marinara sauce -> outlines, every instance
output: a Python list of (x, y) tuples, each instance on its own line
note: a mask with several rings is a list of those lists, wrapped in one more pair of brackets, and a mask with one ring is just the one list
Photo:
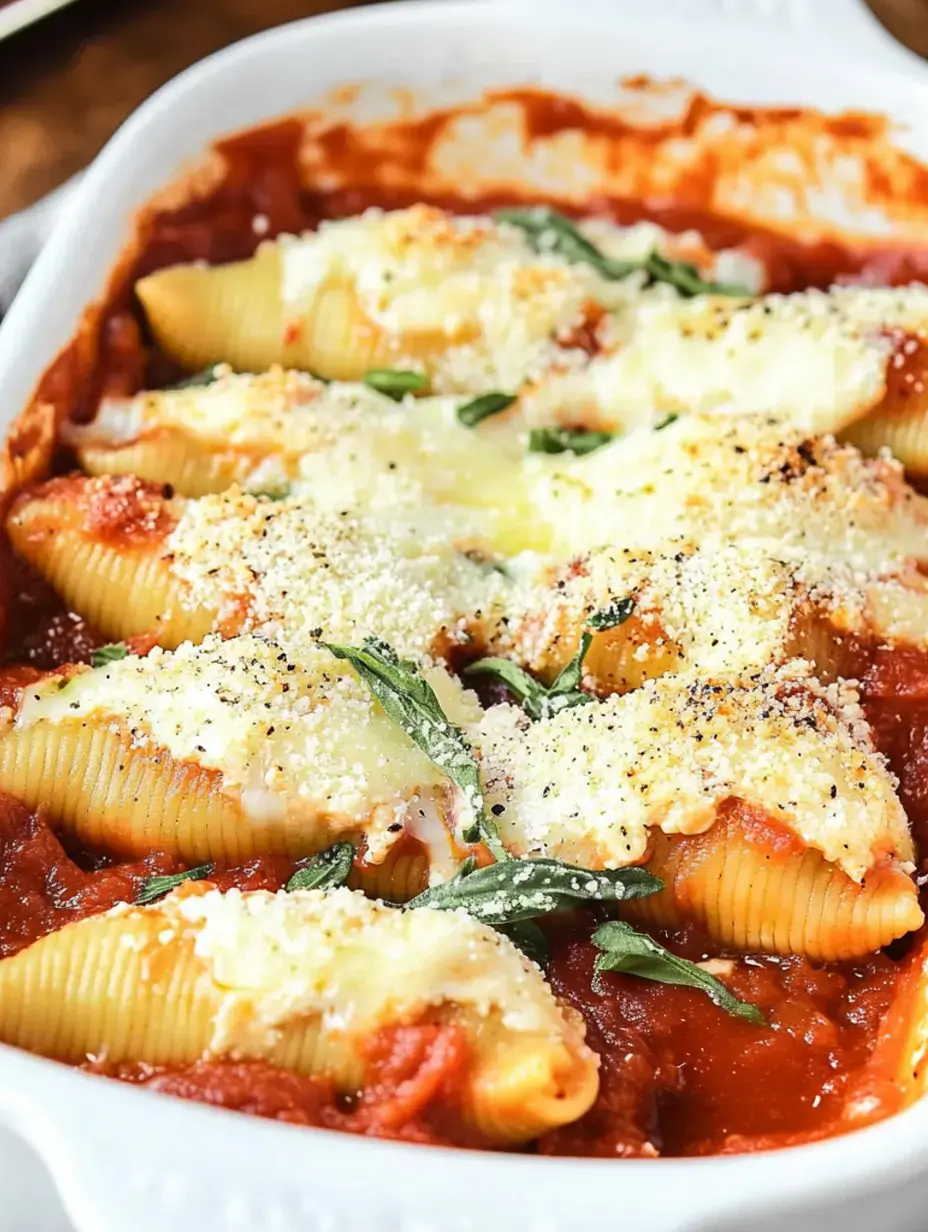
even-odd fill
[[(762, 1028), (727, 1015), (697, 991), (609, 973), (593, 979), (595, 913), (576, 913), (545, 925), (551, 950), (549, 977), (556, 993), (585, 1016), (589, 1044), (601, 1057), (601, 1091), (595, 1105), (579, 1122), (544, 1136), (532, 1149), (545, 1153), (618, 1157), (723, 1153), (788, 1145), (838, 1133), (895, 1111), (902, 1097), (891, 1077), (893, 1052), (883, 1026), (916, 953), (917, 941), (853, 963), (821, 966), (798, 957), (715, 956), (733, 992), (763, 1009), (769, 1024)], [(56, 360), (42, 381), (41, 396), (76, 418), (89, 417), (102, 393), (124, 395), (169, 384), (182, 374), (152, 341), (132, 293), (137, 278), (173, 263), (204, 260), (215, 264), (250, 256), (263, 239), (313, 228), (324, 218), (347, 216), (372, 206), (395, 209), (421, 200), (459, 212), (481, 213), (511, 202), (488, 197), (461, 199), (391, 191), (377, 184), (325, 193), (306, 187), (297, 159), (303, 124), (294, 118), (218, 143), (226, 174), (212, 192), (180, 208), (145, 214), (136, 255), (119, 269), (93, 329)], [(339, 1097), (325, 1080), (297, 1076), (257, 1061), (204, 1061), (179, 1069), (89, 1061), (88, 1069), (199, 1101), (286, 1121), (427, 1143), (482, 1146), (462, 1130), (453, 1113), (467, 1064), (466, 1043), (458, 1029), (426, 1023), (379, 1032), (368, 1043), (371, 1082), (356, 1099)], [(8, 956), (50, 931), (134, 897), (148, 876), (182, 870), (175, 858), (157, 852), (138, 862), (116, 862), (105, 853), (66, 848), (42, 815), (0, 796), (0, 956)], [(695, 227), (711, 248), (742, 246), (765, 265), (770, 289), (786, 291), (847, 281), (893, 286), (928, 275), (928, 250), (864, 252), (833, 243), (806, 244), (714, 215), (699, 206), (697, 202), (598, 199), (584, 211), (624, 224), (650, 219), (675, 232)], [(880, 744), (900, 778), (902, 795), (917, 841), (928, 840), (928, 655), (879, 649), (860, 664), (864, 703)], [(87, 661), (104, 639), (77, 614), (64, 611), (53, 593), (2, 545), (0, 607), (4, 672), (0, 682), (0, 704), (31, 678), (64, 663)], [(267, 857), (236, 868), (216, 867), (211, 879), (221, 888), (279, 890), (293, 871), (288, 861)], [(547, 134), (591, 123), (590, 113), (539, 94), (521, 99), (532, 133)], [(689, 929), (660, 936), (669, 949), (699, 962), (711, 952), (707, 942)], [(441, 121), (406, 126), (407, 158), (423, 157)], [(368, 156), (344, 126), (326, 136), (344, 166)], [(63, 451), (56, 468), (65, 472), (72, 461)], [(371, 179), (359, 162), (358, 182)]]

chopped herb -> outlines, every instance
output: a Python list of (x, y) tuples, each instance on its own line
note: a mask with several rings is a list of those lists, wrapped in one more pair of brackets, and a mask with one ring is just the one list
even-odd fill
[(655, 425), (654, 430), (657, 431), (661, 431), (678, 420), (679, 415), (675, 413), (669, 413)]
[(516, 401), (517, 395), (497, 392), (489, 392), (463, 404), (457, 408), (457, 417), (460, 423), (468, 427), (474, 427), (487, 418), (501, 412), (510, 406)]
[(467, 864), (449, 881), (429, 888), (408, 903), (411, 908), (426, 906), (447, 910), (463, 908), (476, 919), (491, 926), (508, 925), (548, 915), (584, 902), (618, 902), (646, 896), (663, 890), (663, 881), (640, 867), (594, 871), (570, 865), (555, 859), (512, 859), (477, 869)]
[(613, 921), (601, 925), (592, 936), (593, 943), (602, 951), (595, 960), (595, 972), (613, 971), (630, 974), (654, 981), (691, 987), (702, 991), (717, 1005), (731, 1015), (738, 1016), (758, 1025), (764, 1025), (767, 1020), (759, 1008), (734, 996), (722, 982), (694, 963), (673, 954), (647, 935), (640, 933), (624, 921)]
[(619, 626), (627, 621), (633, 613), (635, 605), (635, 600), (631, 595), (622, 598), (614, 599), (604, 608), (590, 615), (587, 620), (587, 626), (597, 632), (608, 630)]
[(179, 390), (210, 385), (218, 380), (222, 371), (228, 366), (219, 362), (206, 367), (177, 383), (168, 387), (169, 390)]
[(427, 388), (428, 382), (424, 374), (411, 370), (389, 369), (370, 369), (363, 376), (364, 383), (376, 391), (400, 402), (406, 394), (421, 392)]
[[(530, 718), (536, 721), (549, 718), (563, 710), (595, 701), (595, 697), (579, 688), (584, 661), (592, 640), (592, 633), (583, 631), (577, 654), (570, 660), (550, 686), (544, 685), (511, 660), (494, 657), (478, 660), (464, 669), (463, 676), (490, 676), (504, 684)], [(592, 614), (587, 621), (587, 626), (597, 632), (616, 627), (628, 619), (634, 608), (634, 598), (628, 597), (612, 601), (606, 608)]]
[(135, 900), (137, 905), (148, 905), (162, 898), (184, 882), (200, 880), (207, 878), (212, 874), (214, 866), (211, 862), (180, 873), (168, 875), (158, 875), (148, 878), (141, 888)]
[(522, 953), (543, 970), (547, 967), (549, 959), (548, 946), (544, 935), (540, 928), (532, 920), (523, 920), (511, 924), (498, 926), (497, 930), (505, 935)]
[(345, 884), (350, 874), (355, 854), (355, 847), (349, 842), (339, 842), (299, 863), (285, 888), (287, 892), (317, 889), (334, 889)]
[(498, 220), (521, 228), (528, 235), (537, 251), (558, 253), (571, 262), (589, 264), (607, 280), (619, 280), (639, 271), (646, 273), (646, 285), (664, 283), (672, 286), (684, 297), (706, 294), (746, 297), (751, 294), (744, 285), (704, 280), (694, 265), (684, 261), (669, 261), (653, 251), (643, 260), (620, 260), (607, 257), (580, 233), (574, 224), (563, 215), (547, 207), (534, 207), (527, 209), (511, 208), (497, 211), (495, 216)]
[(103, 667), (111, 663), (123, 660), (128, 654), (128, 650), (124, 642), (104, 645), (92, 651), (91, 656), (91, 667), (96, 668)]
[(568, 452), (580, 455), (592, 453), (610, 442), (614, 436), (613, 432), (591, 431), (563, 428), (530, 429), (529, 435), (528, 450), (533, 453), (557, 454)]
[(400, 726), (407, 735), (462, 791), (474, 810), (477, 821), (464, 836), (466, 841), (483, 841), (497, 860), (509, 859), (490, 820), (486, 815), (477, 762), (460, 729), (445, 716), (434, 691), (412, 662), (401, 660), (387, 643), (368, 637), (360, 648), (324, 643), (320, 643), (338, 658), (349, 662), (380, 703), (388, 717)]

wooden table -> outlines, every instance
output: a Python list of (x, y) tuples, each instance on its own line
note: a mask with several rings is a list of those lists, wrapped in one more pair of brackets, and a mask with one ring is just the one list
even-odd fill
[[(120, 123), (154, 89), (204, 55), (263, 28), (329, 10), (350, 7), (353, 0), (80, 0), (71, 7), (0, 44), (0, 217), (25, 207), (87, 164)], [(874, 0), (872, 6), (890, 30), (915, 49), (928, 56), (928, 0)]]

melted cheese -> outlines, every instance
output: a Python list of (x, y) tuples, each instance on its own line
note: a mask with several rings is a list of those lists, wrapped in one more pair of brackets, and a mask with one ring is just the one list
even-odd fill
[(493, 555), (472, 531), (472, 521), (453, 508), (401, 510), (391, 514), (327, 513), (306, 500), (266, 501), (235, 491), (189, 503), (164, 548), (172, 569), (186, 584), (186, 604), (217, 608), (233, 615), (239, 627), (259, 630), (287, 645), (310, 643), (318, 639), (356, 645), (369, 635), (388, 641), (401, 656), (423, 654), (439, 642), (464, 642), (495, 616), (510, 588), (509, 580), (480, 557)]
[(281, 1029), (304, 1018), (319, 1018), (322, 1032), (362, 1038), (387, 1025), (413, 1020), (429, 1009), (450, 1005), (477, 1020), (496, 1015), (507, 1031), (539, 1033), (558, 1040), (577, 1027), (568, 1025), (541, 973), (507, 938), (461, 911), (446, 912), (425, 908), (407, 912), (379, 905), (355, 891), (276, 893), (238, 891), (173, 894), (154, 907), (129, 909), (159, 915), (165, 921), (161, 944), (172, 945), (178, 937), (194, 937), (194, 952), (221, 997), (210, 1052), (261, 1055), (276, 1043)]
[(928, 323), (928, 289), (914, 285), (904, 289), (835, 288), (828, 292), (813, 290), (791, 295), (771, 295), (752, 301), (714, 296), (640, 301), (633, 310), (614, 314), (604, 351), (583, 368), (545, 380), (526, 404), (527, 417), (535, 423), (573, 423), (619, 431), (657, 422), (669, 413), (782, 414), (807, 432), (835, 432), (862, 417), (884, 397), (887, 387), (887, 367), (895, 345), (890, 333), (921, 332)]
[(904, 560), (928, 558), (928, 502), (906, 485), (901, 465), (886, 459), (866, 459), (852, 446), (837, 445), (832, 437), (811, 438), (800, 429), (776, 417), (759, 416), (732, 421), (705, 416), (686, 416), (659, 431), (640, 430), (582, 458), (536, 459), (533, 499), (539, 515), (555, 530), (558, 552), (582, 551), (600, 545), (658, 549), (680, 541), (696, 546), (710, 536), (729, 542), (745, 537), (772, 541), (795, 560), (823, 556), (844, 560), (856, 570), (882, 573), (898, 571)]
[(877, 860), (892, 852), (910, 865), (913, 850), (904, 812), (895, 795), (896, 782), (873, 747), (855, 695), (849, 690), (824, 689), (791, 670), (759, 676), (751, 688), (666, 676), (627, 694), (561, 712), (534, 724), (515, 706), (496, 706), (485, 713), (473, 737), (481, 752), (486, 795), (505, 843), (518, 852), (556, 856), (586, 865), (619, 866), (641, 862), (647, 855), (649, 827), (656, 826), (668, 834), (699, 834), (711, 827), (717, 806), (732, 795), (757, 804), (858, 881)]
[(242, 479), (243, 488), (271, 492), (300, 480), (321, 508), (337, 511), (354, 504), (380, 509), (402, 503), (452, 502), (496, 509), (498, 521), (507, 508), (518, 508), (520, 466), (523, 444), (513, 415), (495, 415), (472, 429), (460, 424), (456, 412), (464, 397), (396, 401), (360, 383), (320, 382), (300, 372), (274, 368), (261, 375), (233, 374), (228, 370), (210, 385), (141, 393), (130, 399), (105, 399), (91, 424), (70, 426), (66, 438), (73, 447), (120, 447), (165, 433), (179, 433), (219, 452), (249, 455), (253, 470)]
[[(428, 339), (439, 351), (428, 363), (432, 385), (439, 391), (517, 390), (525, 380), (544, 374), (551, 366), (583, 366), (587, 353), (571, 343), (571, 333), (592, 316), (641, 298), (645, 276), (637, 273), (620, 280), (606, 280), (591, 265), (570, 262), (553, 251), (536, 252), (522, 229), (483, 217), (456, 217), (429, 206), (421, 205), (389, 213), (371, 209), (354, 218), (322, 223), (316, 233), (282, 242), (284, 316), (296, 331), (325, 286), (350, 286), (365, 318), (394, 342), (398, 368)], [(651, 225), (624, 229), (601, 223), (580, 225), (609, 257), (633, 260), (646, 256), (662, 233)], [(648, 289), (647, 298), (674, 295), (667, 287)]]
[[(18, 726), (79, 720), (114, 723), (141, 744), (154, 744), (178, 759), (221, 772), (223, 791), (240, 798), (245, 813), (259, 819), (329, 817), (334, 829), (356, 830), (361, 823), (381, 835), (418, 812), (419, 798), (449, 795), (442, 773), (383, 712), (349, 667), (321, 647), (304, 647), (296, 659), (273, 642), (248, 635), (225, 640), (211, 635), (199, 646), (185, 644), (172, 653), (156, 649), (145, 657), (130, 656), (100, 669), (80, 671), (62, 688), (59, 677), (44, 681), (27, 692), (15, 721)], [(480, 713), (474, 699), (437, 667), (425, 670), (448, 714), (458, 721), (472, 721)]]

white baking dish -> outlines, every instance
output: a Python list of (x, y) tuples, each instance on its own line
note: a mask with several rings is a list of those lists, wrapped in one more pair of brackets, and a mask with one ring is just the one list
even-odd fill
[[(23, 1134), (47, 1163), (81, 1232), (189, 1232), (218, 1229), (318, 1232), (462, 1232), (506, 1227), (507, 1232), (575, 1232), (596, 1228), (699, 1232), (821, 1228), (827, 1219), (840, 1219), (843, 1230), (921, 1228), (928, 1194), (928, 1102), (854, 1135), (783, 1152), (715, 1159), (611, 1162), (493, 1155), (411, 1147), (299, 1129), (215, 1111), (111, 1083), (0, 1047), (0, 1118)], [(683, 76), (723, 98), (767, 103), (798, 102), (834, 109), (863, 106), (911, 122), (905, 144), (928, 160), (928, 96), (928, 69), (892, 43), (856, 0), (633, 0), (575, 0), (571, 5), (513, 0), (507, 3), (411, 3), (372, 8), (304, 22), (251, 39), (196, 66), (156, 95), (128, 122), (91, 168), (0, 330), (0, 385), (4, 426), (20, 411), (46, 364), (72, 334), (84, 305), (98, 295), (128, 233), (132, 212), (219, 134), (304, 105), (338, 84), (367, 79), (412, 87), (424, 101), (451, 78), (475, 94), (484, 86), (536, 82), (603, 99), (621, 74), (645, 71), (659, 77)]]

